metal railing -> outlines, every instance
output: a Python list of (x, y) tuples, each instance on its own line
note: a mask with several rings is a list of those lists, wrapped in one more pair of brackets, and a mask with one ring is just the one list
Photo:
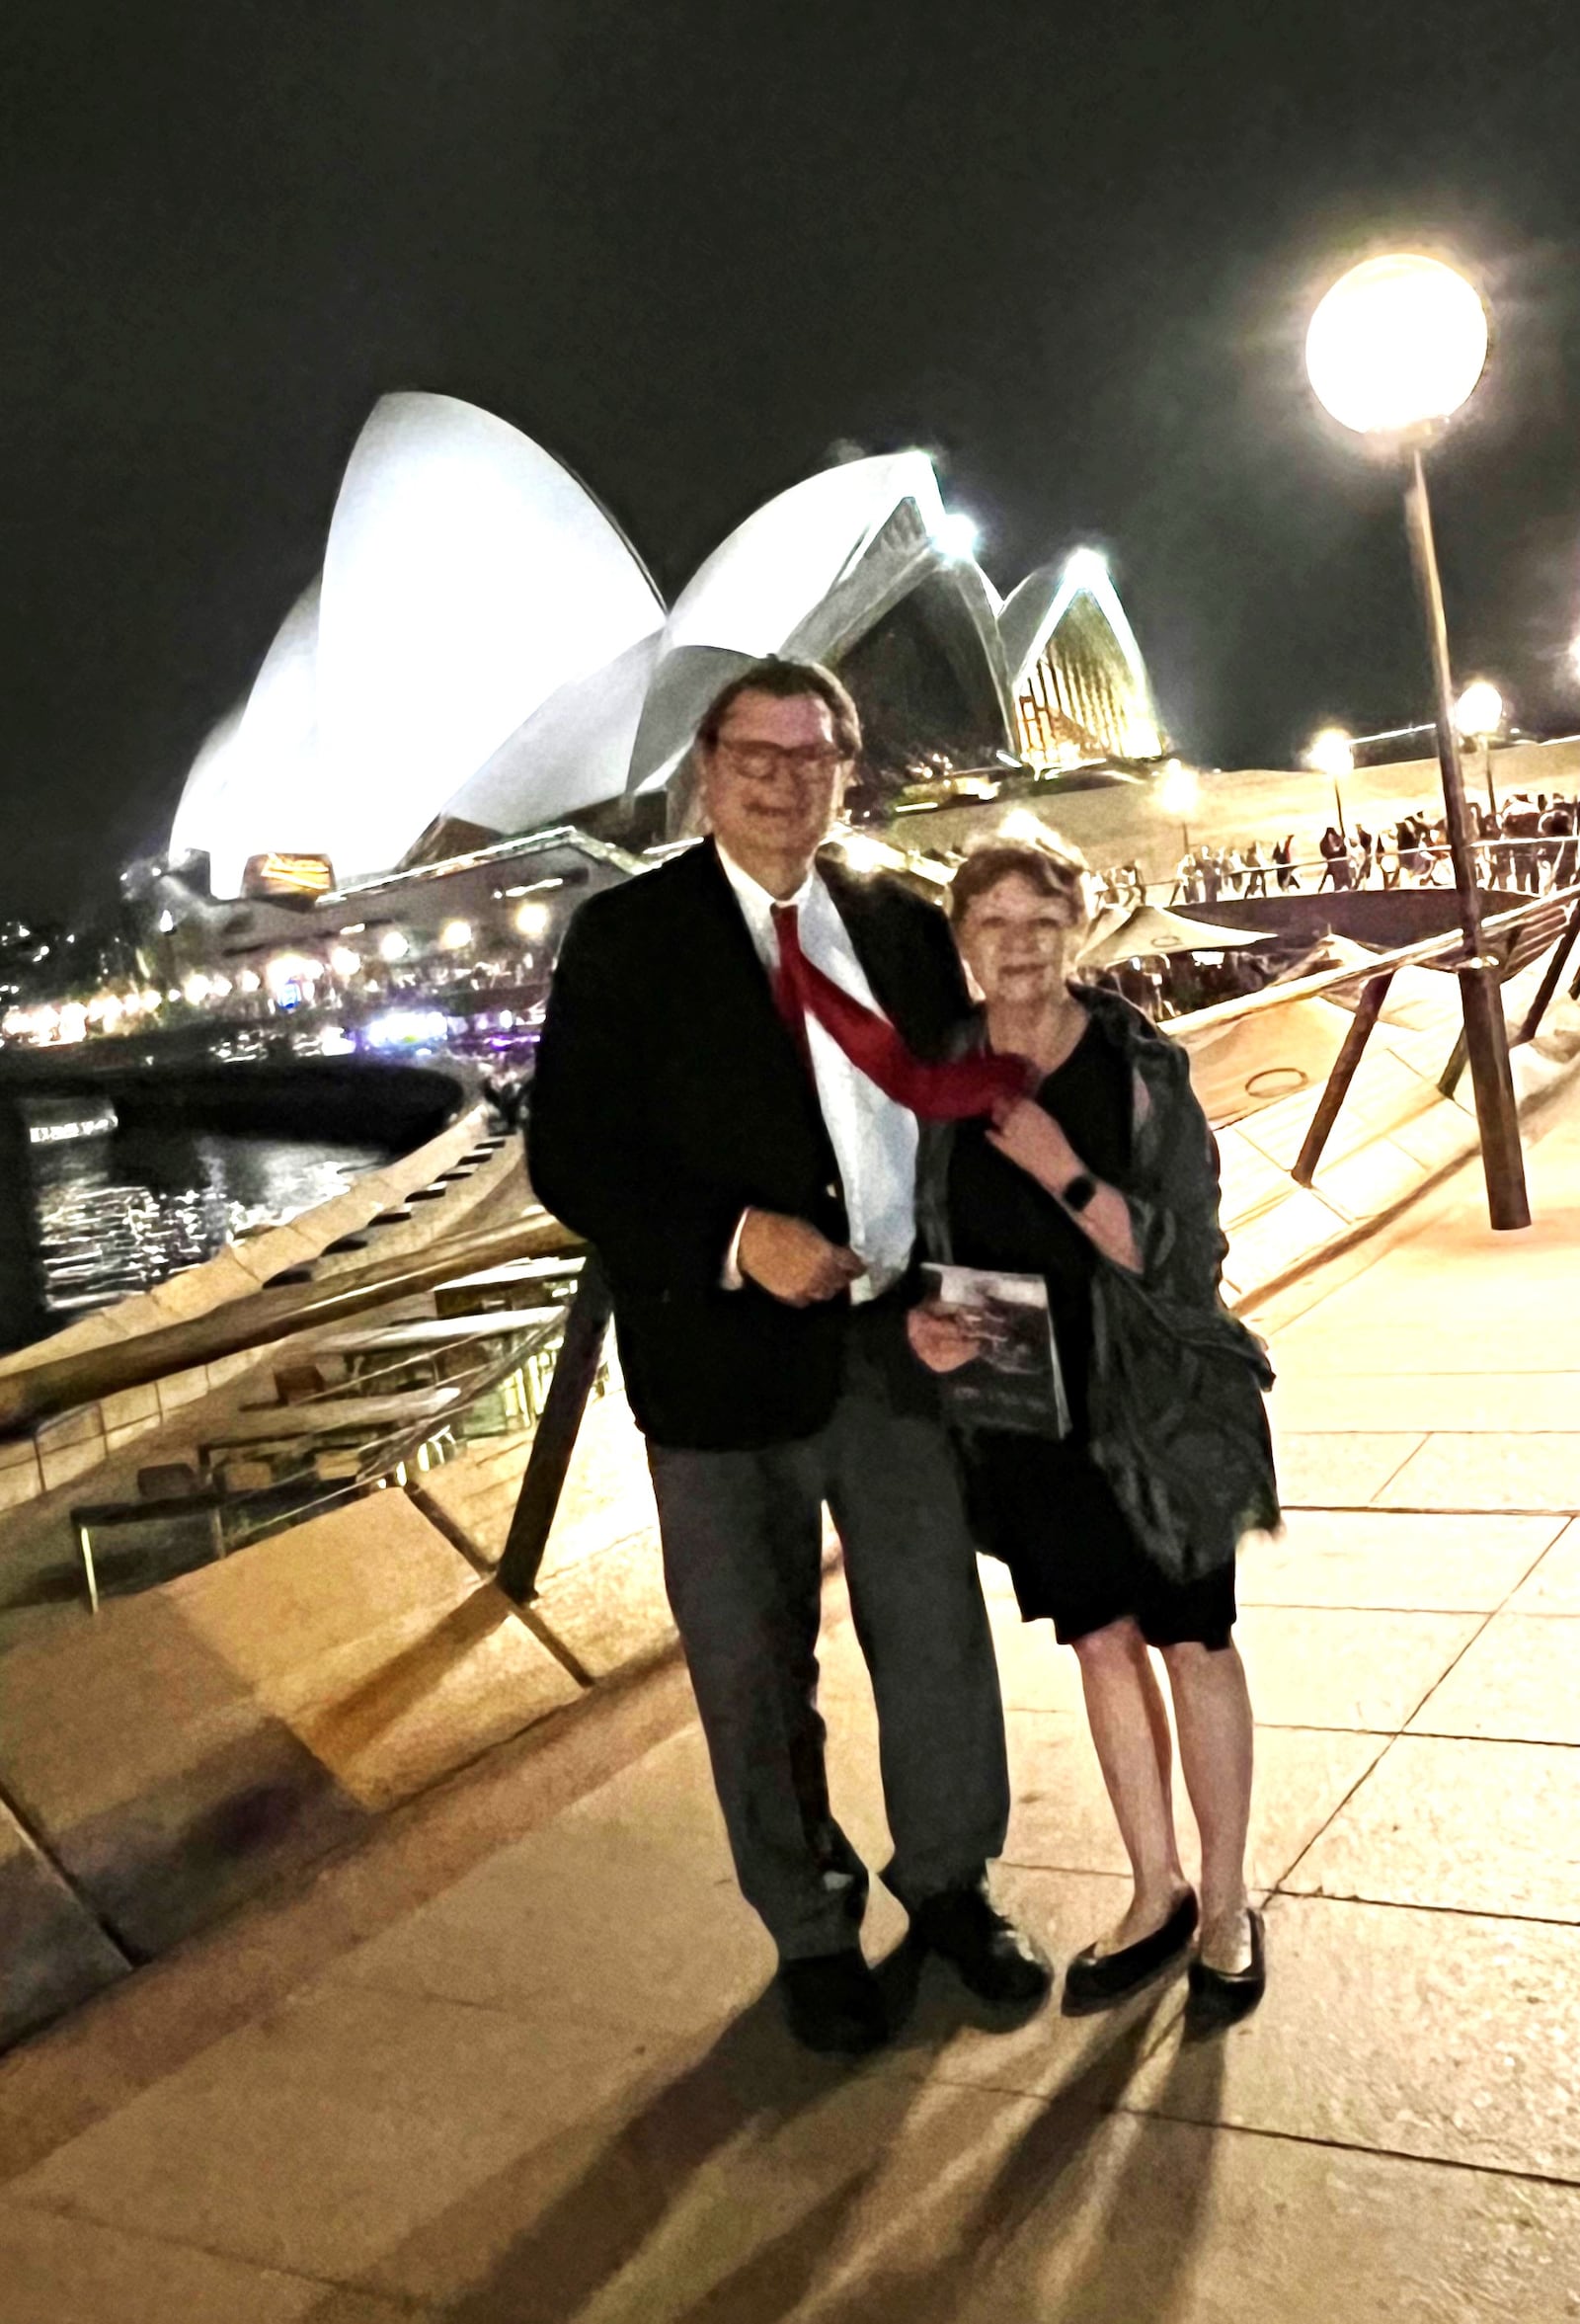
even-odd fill
[[(0, 1377), (0, 1435), (20, 1433), (48, 1415), (125, 1388), (316, 1329), (512, 1259), (554, 1256), (586, 1249), (577, 1237), (537, 1209), (507, 1226), (459, 1236), (421, 1254), (358, 1270), (327, 1287), (259, 1294), (198, 1321)], [(589, 1253), (565, 1321), (552, 1376), (531, 1431), (530, 1451), (496, 1581), (518, 1606), (530, 1600), (581, 1423), (599, 1369), (610, 1311), (608, 1287), (594, 1254)], [(1327, 971), (1291, 981), (1171, 1020), (1165, 1028), (1174, 1039), (1212, 1030), (1359, 986), (1362, 998), (1291, 1176), (1307, 1184), (1393, 975), (1407, 966), (1462, 966), (1463, 933), (1453, 930)], [(1516, 1038), (1534, 1037), (1580, 933), (1580, 884), (1515, 906), (1483, 923), (1489, 951), (1501, 965), (1518, 956), (1521, 932), (1534, 933), (1568, 910), (1548, 967)], [(373, 1447), (356, 1478), (282, 1521), (291, 1523), (399, 1472), (444, 1429), (429, 1420), (404, 1438)], [(485, 1367), (488, 1383), (520, 1365), (522, 1353), (513, 1349)], [(469, 1385), (468, 1402), (488, 1392), (481, 1376)]]
[(459, 1275), (519, 1258), (556, 1256), (581, 1250), (581, 1240), (539, 1208), (507, 1226), (480, 1231), (426, 1247), (420, 1256), (393, 1259), (335, 1278), (331, 1284), (260, 1292), (188, 1322), (35, 1364), (0, 1376), (0, 1439), (24, 1435), (44, 1419), (115, 1394), (350, 1319), (401, 1297), (430, 1291)]
[[(1290, 1175), (1295, 1184), (1309, 1187), (1395, 974), (1410, 966), (1466, 967), (1463, 932), (1458, 929), (1369, 958), (1364, 965), (1349, 965), (1262, 990), (1166, 1022), (1165, 1031), (1175, 1039), (1215, 1031), (1304, 1000), (1325, 997), (1345, 988), (1361, 987), (1354, 1016), (1327, 1077)], [(1481, 938), (1501, 982), (1552, 946), (1552, 956), (1510, 1046), (1519, 1046), (1535, 1039), (1580, 935), (1580, 883), (1537, 898), (1483, 922)], [(1445, 1097), (1451, 1095), (1464, 1063), (1465, 1042), (1460, 1033), (1438, 1082)], [(1577, 976), (1570, 997), (1580, 997), (1580, 980)]]
[[(1286, 982), (1270, 984), (1254, 994), (1234, 998), (1166, 1021), (1163, 1028), (1171, 1037), (1210, 1029), (1290, 1004), (1296, 1001), (1314, 998), (1412, 966), (1458, 964), (1463, 953), (1463, 933), (1458, 928), (1369, 957), (1364, 964), (1349, 964)], [(1575, 906), (1580, 897), (1580, 883), (1528, 901), (1483, 922), (1483, 935), (1490, 939), (1513, 931), (1539, 914), (1549, 914), (1554, 906)]]

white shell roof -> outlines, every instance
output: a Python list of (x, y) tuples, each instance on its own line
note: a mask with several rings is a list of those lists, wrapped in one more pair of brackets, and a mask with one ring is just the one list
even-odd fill
[(778, 652), (814, 608), (857, 563), (904, 499), (913, 499), (929, 531), (944, 515), (931, 460), (918, 450), (855, 460), (825, 470), (782, 492), (753, 513), (707, 558), (675, 602), (666, 626), (664, 653), (691, 644), (730, 649), (753, 660)]
[[(206, 743), (187, 784), (172, 837), (172, 852), (180, 845), (205, 848), (210, 856), (210, 882), (215, 895), (238, 895), (247, 856), (271, 850), (328, 851), (326, 841), (313, 836), (324, 828), (325, 795), (317, 761), (316, 699), (319, 584), (316, 580), (291, 608), (275, 639), (240, 714)], [(209, 755), (222, 734), (216, 756)]]
[(1083, 594), (1092, 598), (1119, 645), (1136, 681), (1150, 699), (1149, 683), (1138, 642), (1113, 584), (1105, 559), (1095, 549), (1077, 548), (1062, 564), (1039, 568), (1018, 586), (1003, 605), (998, 619), (1011, 689), (1018, 690), (1075, 599)]
[(177, 808), (169, 843), (169, 856), (174, 863), (194, 851), (218, 850), (227, 827), (227, 800), (234, 789), (240, 789), (241, 762), (236, 747), (245, 705), (241, 702), (223, 715), (207, 733), (193, 762)]
[[(288, 615), (253, 689), (238, 730), (211, 738), (191, 772), (172, 830), (172, 854), (206, 846), (213, 860), (215, 893), (236, 893), (246, 856), (278, 847), (327, 853), (341, 877), (386, 869), (552, 697), (659, 635), (665, 608), (640, 559), (599, 504), (558, 461), (504, 420), (450, 397), (403, 392), (380, 399), (352, 451), (330, 527), (322, 581)], [(635, 720), (629, 718), (621, 747), (605, 740), (597, 757), (620, 761), (603, 796), (619, 793)]]
[(640, 639), (611, 663), (554, 691), (445, 804), (443, 814), (505, 833), (528, 830), (619, 796), (624, 789), (634, 742), (659, 647), (658, 631)]
[[(945, 513), (931, 461), (924, 452), (910, 450), (854, 460), (827, 469), (782, 492), (750, 515), (706, 560), (679, 596), (666, 623), (653, 689), (631, 763), (631, 787), (652, 788), (665, 780), (693, 738), (697, 722), (715, 692), (736, 671), (764, 656), (789, 653), (819, 659), (833, 653), (872, 620), (881, 593), (904, 573), (907, 584), (949, 561), (933, 539)], [(889, 523), (910, 502), (919, 520), (918, 543), (864, 576), (860, 569)]]
[(338, 807), (338, 872), (377, 870), (395, 862), (436, 812), (553, 691), (613, 660), (663, 624), (663, 603), (630, 544), (585, 488), (549, 454), (503, 420), (453, 398), (403, 392), (380, 400), (354, 449), (335, 510), (326, 555), (318, 672), (320, 736)]

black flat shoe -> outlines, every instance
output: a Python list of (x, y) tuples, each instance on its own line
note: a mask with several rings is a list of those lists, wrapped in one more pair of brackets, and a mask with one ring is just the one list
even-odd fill
[(1045, 2000), (1053, 1984), (1053, 1967), (1039, 1946), (994, 1906), (984, 1882), (977, 1882), (925, 1899), (911, 1913), (911, 1932), (916, 1945), (947, 1959), (971, 1993), (995, 2007), (1029, 2011)]
[(1114, 2006), (1159, 1975), (1185, 1952), (1197, 1927), (1199, 1910), (1195, 1892), (1188, 1889), (1166, 1921), (1153, 1933), (1120, 1950), (1106, 1954), (1089, 1947), (1073, 1958), (1066, 1968), (1062, 2007), (1065, 2015), (1080, 2015)]
[(891, 2031), (881, 1985), (859, 1950), (851, 1948), (826, 1955), (782, 1962), (775, 1979), (791, 2035), (806, 2048), (825, 2054), (859, 2056), (877, 2049), (888, 2042)]
[(1228, 1972), (1214, 1969), (1197, 1958), (1190, 1964), (1186, 2025), (1189, 2032), (1211, 2032), (1232, 2025), (1252, 2012), (1264, 1996), (1266, 1985), (1265, 1943), (1262, 1915), (1252, 1908), (1249, 1913), (1252, 1958), (1246, 1969)]

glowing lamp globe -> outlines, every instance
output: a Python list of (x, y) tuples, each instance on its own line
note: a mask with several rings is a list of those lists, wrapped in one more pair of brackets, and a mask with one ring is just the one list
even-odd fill
[(1350, 775), (1354, 767), (1353, 746), (1351, 738), (1344, 730), (1335, 727), (1322, 730), (1313, 739), (1306, 753), (1306, 764), (1315, 771), (1337, 780)]
[(1448, 418), (1467, 399), (1483, 372), (1488, 349), (1488, 319), (1479, 295), (1466, 280), (1442, 262), (1424, 256), (1399, 254), (1367, 261), (1343, 276), (1325, 294), (1310, 321), (1305, 350), (1307, 371), (1316, 397), (1335, 420), (1361, 434), (1395, 434)]
[(1199, 799), (1199, 782), (1195, 770), (1173, 758), (1165, 765), (1158, 793), (1159, 802), (1166, 814), (1177, 819), (1187, 819), (1195, 812)]
[(1487, 680), (1475, 680), (1465, 687), (1456, 706), (1456, 724), (1461, 735), (1479, 740), (1497, 733), (1503, 724), (1505, 706), (1499, 690)]

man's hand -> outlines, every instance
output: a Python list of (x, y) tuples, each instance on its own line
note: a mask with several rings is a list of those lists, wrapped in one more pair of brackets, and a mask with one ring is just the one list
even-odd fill
[(736, 1255), (742, 1273), (781, 1302), (798, 1308), (836, 1297), (866, 1271), (865, 1263), (848, 1247), (835, 1245), (806, 1221), (754, 1208), (747, 1213)]
[(911, 1348), (919, 1361), (936, 1374), (956, 1371), (981, 1353), (981, 1341), (960, 1312), (934, 1301), (910, 1309), (907, 1316), (907, 1330)]

